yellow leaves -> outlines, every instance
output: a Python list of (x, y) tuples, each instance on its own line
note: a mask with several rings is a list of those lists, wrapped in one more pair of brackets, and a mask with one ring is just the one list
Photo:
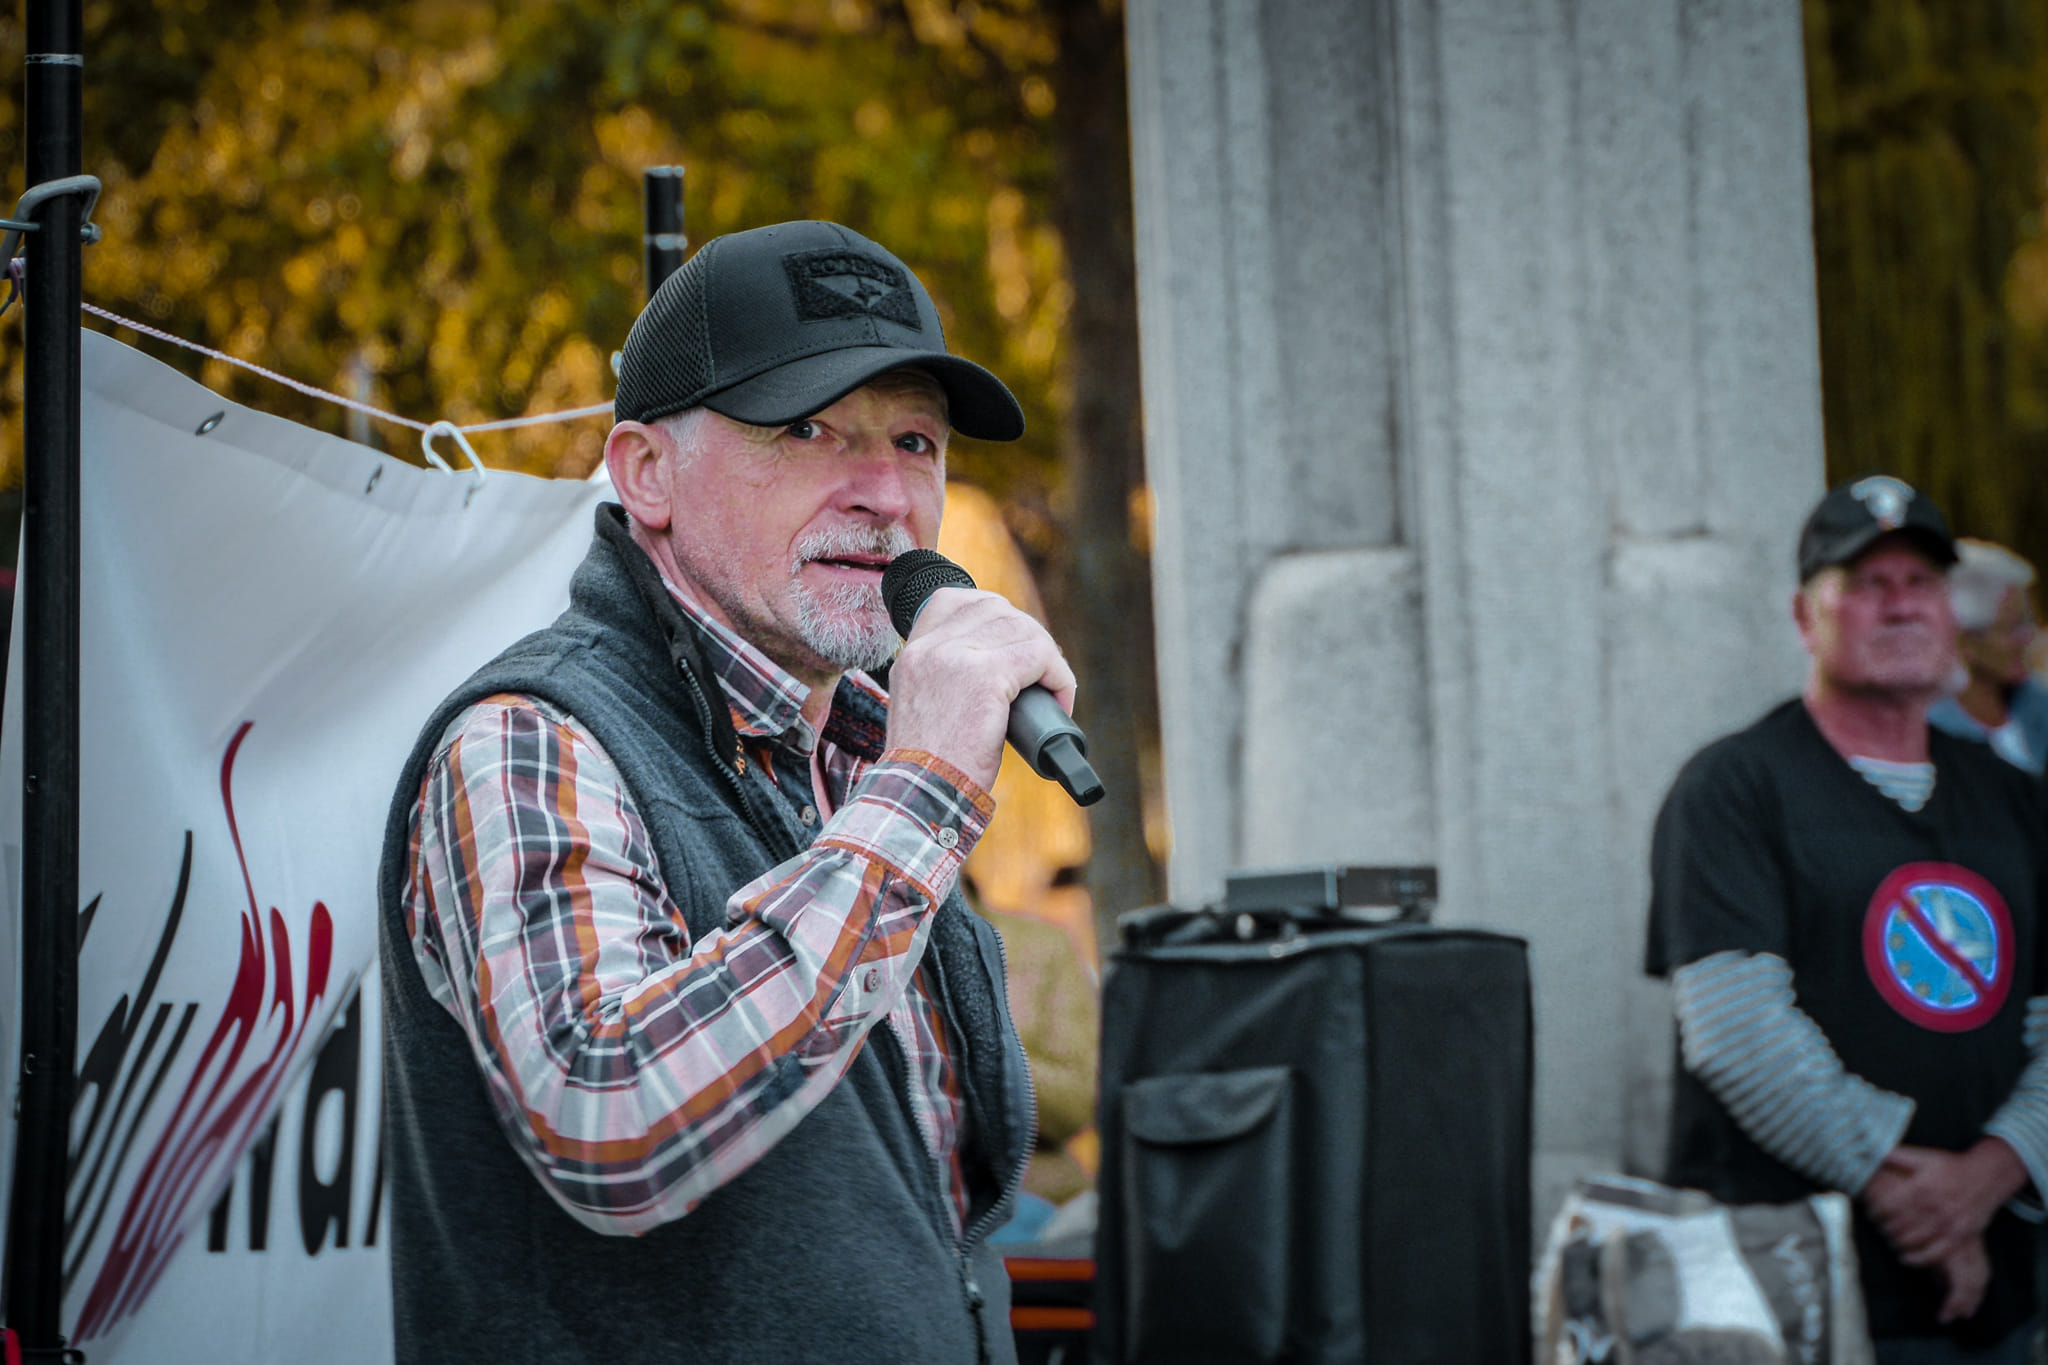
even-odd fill
[(987, 273), (996, 309), (1006, 324), (1002, 355), (1005, 372), (1059, 396), (1056, 380), (1057, 358), (1071, 304), (1071, 289), (1066, 279), (1057, 233), (1049, 224), (1033, 220), (1024, 194), (1006, 186), (989, 196), (986, 213)]
[(983, 202), (966, 194), (937, 195), (929, 206), (933, 223), (948, 232), (956, 232), (973, 226), (983, 217), (985, 206)]
[(612, 114), (599, 115), (591, 125), (599, 149), (608, 163), (635, 179), (649, 166), (678, 163), (682, 156), (673, 133), (643, 106), (634, 105)]
[(1935, 0), (1805, 0), (1824, 413), (1832, 477), (1878, 470), (1899, 474), (1937, 497), (1955, 528), (2041, 555), (2048, 493), (2039, 473), (2048, 413), (2048, 247), (2038, 237), (2048, 150), (2048, 52), (2037, 24), (2017, 23), (2004, 7), (1942, 5)]
[(1130, 541), (1139, 554), (1149, 556), (1152, 547), (1156, 514), (1155, 501), (1149, 483), (1141, 483), (1130, 491), (1127, 506)]
[(856, 33), (867, 31), (874, 19), (873, 6), (863, 0), (832, 0), (830, 11), (831, 22), (843, 33)]
[(1031, 74), (1020, 83), (1020, 95), (1028, 111), (1035, 117), (1042, 119), (1049, 117), (1055, 109), (1055, 95), (1050, 83), (1041, 76)]
[(391, 159), (391, 169), (395, 178), (402, 182), (416, 180), (425, 169), (433, 148), (432, 140), (425, 132), (415, 132), (405, 137), (399, 144)]
[(359, 335), (367, 333), (376, 322), (375, 301), (359, 292), (350, 292), (342, 297), (337, 308), (337, 314), (341, 322), (352, 334)]
[[(1034, 375), (1050, 377), (1054, 370), (1067, 318), (1071, 310), (1072, 288), (1062, 273), (1053, 275), (1043, 297), (1043, 305), (1020, 336), (1016, 338), (1014, 352)], [(1044, 256), (1058, 256), (1058, 236), (1049, 227), (1039, 230), (1040, 244)]]
[(983, 45), (1000, 54), (1008, 67), (1018, 70), (1052, 65), (1058, 58), (1054, 27), (1038, 4), (1029, 3), (1010, 8), (988, 4), (962, 4), (962, 13), (971, 13), (973, 33)]
[(217, 182), (226, 179), (239, 139), (230, 131), (218, 131), (205, 148), (202, 165), (203, 174), (210, 180)]
[[(534, 382), (526, 408), (528, 415), (564, 411), (606, 401), (610, 394), (610, 372), (603, 352), (584, 337), (569, 337), (554, 351), (545, 369)], [(609, 426), (603, 419), (514, 429), (509, 440), (511, 461), (522, 468), (545, 471), (557, 477), (586, 478), (601, 460), (603, 437)]]
[[(1046, 16), (1024, 1), (911, 0), (908, 18), (896, 0), (545, 1), (419, 0), (400, 6), (248, 6), (241, 0), (164, 0), (194, 44), (193, 55), (131, 88), (94, 86), (100, 128), (162, 124), (118, 166), (87, 164), (108, 183), (98, 214), (109, 237), (86, 258), (88, 298), (314, 383), (353, 383), (366, 365), (379, 405), (412, 417), (474, 421), (595, 404), (611, 394), (609, 362), (641, 300), (640, 173), (651, 164), (685, 164), (692, 239), (788, 217), (836, 217), (896, 249), (934, 291), (955, 348), (1003, 373), (1030, 412), (1027, 442), (987, 453), (956, 446), (959, 469), (995, 488), (1041, 487), (1055, 478), (1052, 413), (1059, 323), (1067, 311), (1059, 251), (1040, 201), (1051, 170), (1045, 135), (1019, 112), (1047, 104), (1019, 86), (1050, 53)], [(483, 458), (536, 472), (582, 475), (596, 464), (604, 423), (480, 437)], [(205, 374), (241, 400), (333, 431), (347, 421), (338, 411), (217, 365)], [(0, 138), (19, 129), (19, 114), (0, 102)], [(380, 433), (417, 459), (417, 444), (394, 428)], [(0, 472), (19, 441), (0, 425)], [(145, 343), (194, 373), (199, 363)], [(101, 23), (123, 25), (118, 0)]]
[(580, 178), (573, 209), (574, 221), (583, 231), (594, 236), (631, 229), (631, 215), (640, 198), (634, 177), (629, 177), (611, 165), (597, 164), (588, 167)]
[(450, 308), (442, 311), (435, 322), (428, 363), (432, 369), (443, 374), (464, 372), (467, 368), (463, 363), (468, 347), (468, 319), (460, 309)]
[(862, 137), (870, 139), (878, 138), (886, 134), (892, 126), (893, 118), (888, 106), (878, 99), (870, 99), (860, 105), (854, 115), (854, 126)]
[(1032, 284), (1028, 257), (1022, 245), (1019, 230), (1025, 206), (1023, 196), (1013, 188), (1004, 187), (990, 197), (986, 211), (989, 238), (988, 271), (994, 290), (996, 307), (1005, 320), (1014, 323), (1022, 319), (1030, 303)]
[(736, 167), (720, 167), (712, 179), (712, 192), (709, 216), (714, 223), (741, 224), (747, 222), (745, 208), (750, 196), (753, 178), (751, 174)]
[(533, 366), (530, 354), (513, 354), (506, 362), (501, 370), (499, 386), (499, 396), (508, 399), (527, 388), (532, 378)]
[(153, 225), (156, 234), (165, 237), (177, 237), (190, 225), (189, 211), (184, 203), (175, 199), (159, 202), (155, 209)]
[(295, 296), (309, 298), (319, 291), (324, 273), (323, 265), (317, 253), (308, 252), (295, 257), (285, 264), (282, 274), (287, 287)]
[(951, 5), (944, 0), (905, 0), (904, 6), (918, 41), (937, 47), (954, 48), (964, 46), (967, 37), (965, 27)]
[(270, 319), (267, 309), (255, 308), (246, 315), (241, 325), (221, 349), (240, 358), (261, 362), (266, 353)]
[(447, 61), (444, 66), (448, 80), (461, 88), (472, 89), (486, 85), (498, 76), (501, 68), (500, 52), (487, 26), (485, 31)]
[[(487, 31), (451, 51), (425, 51), (409, 57), (395, 48), (379, 48), (376, 62), (396, 95), (385, 118), (385, 136), (393, 145), (391, 171), (399, 182), (417, 181), (427, 170), (442, 135), (459, 131), (458, 104), (470, 90), (495, 78), (500, 70), (500, 52)], [(459, 143), (442, 154), (451, 167), (462, 170), (470, 155), (469, 146)]]
[(573, 314), (573, 307), (568, 295), (558, 288), (549, 288), (534, 297), (529, 307), (524, 338), (530, 345), (539, 340), (541, 336), (560, 330), (567, 324)]
[(766, 146), (776, 141), (776, 128), (774, 120), (764, 111), (757, 109), (736, 109), (723, 114), (718, 121), (721, 134), (727, 139), (740, 146)]
[(2008, 265), (2003, 290), (2006, 310), (2017, 325), (2036, 332), (2048, 332), (2048, 240), (2037, 237), (2025, 243), (2016, 251)]

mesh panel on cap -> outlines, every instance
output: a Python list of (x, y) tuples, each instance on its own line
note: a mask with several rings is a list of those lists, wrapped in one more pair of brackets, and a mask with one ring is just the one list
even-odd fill
[(657, 290), (629, 337), (622, 359), (616, 416), (644, 422), (691, 406), (713, 380), (703, 270), (686, 267), (679, 270)]

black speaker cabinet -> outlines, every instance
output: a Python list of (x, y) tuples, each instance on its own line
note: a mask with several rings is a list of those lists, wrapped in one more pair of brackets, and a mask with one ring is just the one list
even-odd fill
[[(1235, 879), (1226, 905), (1198, 912), (1162, 907), (1126, 916), (1105, 982), (1099, 1120), (1103, 1138), (1092, 1351), (1096, 1363), (1369, 1362), (1386, 1365), (1525, 1365), (1530, 1359), (1530, 1117), (1532, 1030), (1525, 943), (1520, 938), (1419, 923), (1436, 890), (1433, 869), (1330, 869), (1320, 884), (1303, 873)], [(1394, 888), (1394, 906), (1381, 912), (1354, 904), (1358, 887)]]

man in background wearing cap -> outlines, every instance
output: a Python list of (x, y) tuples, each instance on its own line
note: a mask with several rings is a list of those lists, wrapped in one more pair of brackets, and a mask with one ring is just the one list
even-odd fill
[(380, 882), (395, 1319), (399, 1360), (1008, 1361), (1007, 1278), (985, 1239), (1012, 1205), (1033, 1129), (1031, 1085), (1007, 1008), (1000, 941), (961, 901), (956, 872), (988, 821), (1010, 699), (1034, 681), (1069, 702), (1074, 680), (1042, 627), (994, 595), (950, 589), (933, 596), (895, 663), (888, 698), (871, 678), (898, 645), (878, 587), (887, 560), (937, 538), (948, 432), (1014, 440), (1022, 412), (995, 376), (947, 352), (930, 298), (902, 261), (833, 223), (792, 223), (715, 238), (657, 291), (626, 340), (606, 461), (622, 506), (606, 504), (564, 616), (482, 668), (430, 718), (395, 793)]
[(1785, 1202), (1825, 1189), (1855, 1195), (1863, 1288), (1880, 1365), (1928, 1361), (2026, 1362), (2033, 1321), (2032, 1234), (2008, 1205), (2048, 1187), (2048, 963), (2041, 928), (2044, 812), (2036, 784), (1983, 747), (1930, 729), (1925, 715), (1955, 664), (1954, 625), (1944, 573), (1957, 554), (1939, 510), (1903, 482), (1878, 476), (1829, 491), (1803, 529), (1793, 614), (1812, 665), (1804, 694), (1700, 752), (1682, 769), (1655, 823), (1647, 969), (1672, 978), (1680, 1047), (1671, 1120), (1668, 1179), (1734, 1203)]

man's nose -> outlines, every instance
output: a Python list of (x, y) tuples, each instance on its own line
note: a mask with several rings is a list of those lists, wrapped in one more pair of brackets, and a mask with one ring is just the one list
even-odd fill
[(1885, 588), (1881, 599), (1883, 612), (1887, 618), (1903, 620), (1923, 617), (1932, 610), (1932, 603), (1925, 594), (1916, 591), (1908, 585), (1890, 585)]
[(850, 510), (859, 510), (891, 520), (899, 520), (907, 515), (912, 505), (911, 482), (902, 454), (887, 442), (876, 445), (862, 444), (850, 449), (843, 495)]

